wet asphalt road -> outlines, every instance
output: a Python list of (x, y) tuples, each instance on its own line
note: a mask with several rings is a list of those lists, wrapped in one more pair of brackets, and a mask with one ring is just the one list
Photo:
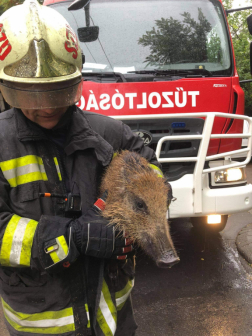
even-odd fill
[[(179, 264), (170, 269), (160, 269), (147, 257), (140, 252), (137, 259), (136, 283), (133, 295), (133, 302), (135, 310), (135, 316), (139, 327), (136, 336), (252, 336), (252, 268), (239, 256), (235, 246), (235, 239), (240, 229), (252, 221), (252, 213), (240, 213), (230, 217), (226, 227), (221, 234), (213, 235), (206, 234), (201, 235), (197, 234), (190, 224), (189, 219), (175, 220), (171, 223), (171, 232), (181, 260)], [(248, 171), (248, 180), (252, 183), (252, 165), (250, 164)]]
[[(136, 284), (133, 296), (133, 301), (135, 309), (136, 320), (139, 326), (137, 336), (167, 336), (245, 336), (252, 335), (252, 275), (245, 270), (235, 247), (233, 238), (226, 240), (225, 232), (221, 235), (204, 237), (197, 235), (187, 220), (172, 222), (172, 231), (176, 246), (182, 261), (171, 269), (159, 269), (146, 256), (139, 256), (137, 262)], [(249, 215), (250, 219), (252, 223), (252, 215)], [(229, 235), (230, 230), (226, 230)]]
[[(160, 269), (147, 257), (140, 251), (137, 256), (136, 283), (133, 293), (133, 303), (135, 310), (135, 315), (139, 328), (135, 336), (252, 336), (252, 269), (238, 254), (234, 242), (238, 232), (246, 225), (252, 222), (252, 210), (251, 213), (242, 213), (231, 216), (224, 231), (214, 236), (207, 234), (199, 235), (192, 227), (188, 219), (174, 220), (171, 224), (171, 232), (180, 257), (181, 261), (171, 269)], [(0, 308), (0, 336), (8, 336), (3, 320), (2, 312)], [(248, 179), (252, 184), (252, 164), (249, 165), (248, 174)]]

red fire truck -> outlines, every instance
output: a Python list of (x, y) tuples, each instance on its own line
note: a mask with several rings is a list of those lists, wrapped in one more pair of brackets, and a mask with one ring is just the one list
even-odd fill
[[(244, 116), (244, 93), (240, 86), (232, 43), (227, 21), (227, 14), (220, 0), (76, 0), (76, 2), (59, 0), (45, 0), (44, 4), (52, 7), (63, 15), (78, 35), (85, 59), (83, 67), (83, 93), (78, 105), (83, 110), (104, 114), (123, 121), (144, 140), (145, 144), (155, 149), (164, 172), (173, 188), (173, 193), (176, 200), (169, 209), (169, 218), (190, 217), (193, 225), (198, 228), (206, 224), (217, 232), (224, 228), (229, 214), (249, 210), (252, 206), (252, 185), (247, 183), (245, 169), (251, 157), (251, 144), (252, 125), (249, 117)], [(241, 139), (248, 139), (246, 148), (241, 149)], [(243, 132), (244, 120), (248, 122), (248, 131)], [(242, 160), (233, 159), (237, 154), (244, 156)]]

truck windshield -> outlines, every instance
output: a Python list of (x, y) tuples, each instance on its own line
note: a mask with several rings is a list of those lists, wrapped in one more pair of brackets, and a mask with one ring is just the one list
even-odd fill
[[(178, 69), (178, 74), (184, 70), (202, 69), (202, 73), (214, 76), (230, 76), (232, 72), (232, 64), (227, 29), (221, 5), (218, 0), (109, 0), (91, 0), (90, 5), (90, 26), (99, 26), (99, 37), (96, 41), (81, 43), (81, 47), (86, 57), (86, 62), (83, 69), (84, 72), (116, 72), (124, 74), (142, 72), (150, 73), (155, 70), (168, 73)], [(68, 12), (67, 7), (71, 2), (54, 3), (53, 7), (63, 15), (77, 33), (77, 28), (86, 27), (86, 18), (84, 9)]]

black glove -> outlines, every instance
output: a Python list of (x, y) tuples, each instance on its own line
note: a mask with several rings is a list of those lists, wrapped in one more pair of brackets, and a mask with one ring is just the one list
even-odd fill
[(68, 267), (77, 259), (80, 254), (83, 254), (100, 258), (108, 258), (125, 260), (129, 255), (134, 254), (133, 250), (132, 243), (125, 235), (115, 230), (115, 226), (109, 224), (107, 220), (102, 217), (102, 209), (105, 205), (104, 199), (98, 199), (96, 203), (89, 210), (86, 215), (82, 215), (77, 219), (65, 218), (54, 216), (41, 216), (36, 232), (34, 240), (32, 266), (41, 270), (45, 270), (49, 273), (57, 273)]
[(133, 248), (131, 240), (125, 237), (124, 233), (115, 230), (115, 225), (109, 225), (109, 221), (102, 216), (102, 211), (105, 207), (106, 194), (104, 194), (102, 198), (98, 199), (96, 203), (88, 210), (87, 214), (80, 217), (73, 222), (72, 226), (74, 237), (74, 241), (78, 250), (82, 254), (100, 258), (106, 258), (123, 260), (127, 258), (129, 254), (132, 254)]

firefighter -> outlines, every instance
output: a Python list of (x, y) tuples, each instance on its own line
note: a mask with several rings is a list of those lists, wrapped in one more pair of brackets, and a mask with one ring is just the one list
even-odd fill
[(82, 111), (74, 104), (80, 100), (82, 89), (82, 54), (75, 34), (63, 17), (54, 10), (42, 6), (35, 0), (26, 0), (23, 4), (11, 8), (0, 17), (0, 88), (4, 98), (13, 108), (0, 114), (0, 264), (1, 296), (6, 323), (11, 336), (46, 336), (50, 335), (81, 336), (87, 335), (106, 336), (133, 336), (137, 328), (132, 311), (130, 294), (134, 281), (134, 267), (132, 259), (130, 242), (116, 232), (114, 226), (109, 226), (99, 210), (104, 204), (104, 199), (97, 200), (102, 173), (111, 161), (115, 152), (125, 149), (138, 152), (152, 163), (157, 165), (155, 154), (150, 148), (143, 146), (143, 141), (131, 132), (130, 128), (122, 123), (101, 115)]

